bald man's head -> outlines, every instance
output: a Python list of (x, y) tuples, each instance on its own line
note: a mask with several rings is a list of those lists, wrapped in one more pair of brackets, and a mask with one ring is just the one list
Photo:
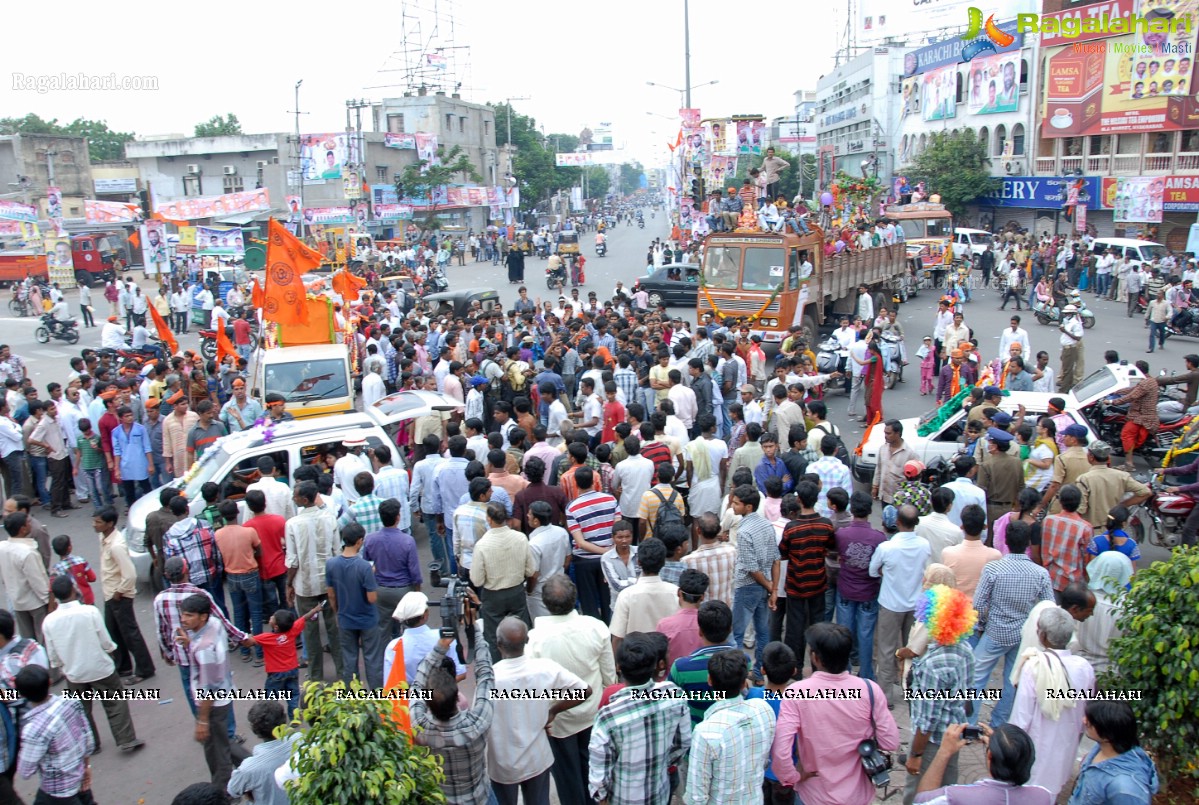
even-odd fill
[(518, 618), (510, 616), (501, 621), (496, 631), (496, 642), (502, 658), (512, 658), (522, 656), (528, 637), (528, 626)]

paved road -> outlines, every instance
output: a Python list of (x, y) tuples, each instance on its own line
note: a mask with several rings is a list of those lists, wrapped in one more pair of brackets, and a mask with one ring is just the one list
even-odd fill
[[(166, 803), (185, 785), (209, 778), (200, 747), (192, 739), (192, 721), (176, 670), (157, 659), (154, 649), (159, 674), (141, 687), (161, 689), (162, 702), (130, 704), (138, 734), (148, 745), (138, 753), (129, 757), (118, 753), (99, 708), (95, 710), (106, 750), (93, 760), (95, 788), (99, 801), (132, 805)], [(1152, 371), (1182, 369), (1182, 355), (1199, 351), (1199, 345), (1172, 340), (1164, 353), (1145, 357), (1146, 332), (1140, 320), (1127, 318), (1121, 304), (1094, 301), (1088, 293), (1087, 301), (1096, 311), (1099, 324), (1085, 336), (1087, 367), (1098, 367), (1107, 349), (1117, 349), (1124, 360), (1150, 359)], [(589, 235), (584, 237), (588, 281), (580, 293), (595, 289), (603, 298), (619, 279), (627, 286), (644, 273), (645, 252), (653, 238), (667, 235), (661, 213), (642, 230), (621, 225), (610, 234), (608, 257), (596, 259)], [(31, 373), (40, 389), (53, 380), (61, 382), (67, 373), (67, 360), (84, 346), (98, 346), (99, 329), (84, 330), (82, 342), (74, 348), (60, 342), (40, 346), (33, 338), (35, 320), (0, 317), (0, 333), (15, 353), (26, 358)], [(997, 350), (999, 333), (1007, 325), (1010, 312), (998, 312), (998, 293), (980, 290), (966, 309), (966, 323), (977, 331), (986, 354)], [(505, 268), (469, 262), (464, 267), (452, 266), (448, 273), (452, 288), (479, 285), (497, 288), (506, 304), (515, 297), (514, 287), (507, 284)], [(98, 543), (90, 527), (90, 509), (85, 508), (62, 520), (45, 519), (53, 534), (71, 534), (75, 549), (98, 569)], [(937, 295), (927, 291), (900, 308), (909, 350), (914, 351), (923, 335), (931, 332)], [(919, 415), (930, 407), (929, 398), (920, 397), (916, 372), (883, 397), (887, 416), (903, 417)], [(1057, 367), (1057, 331), (1039, 325), (1026, 314), (1023, 324), (1030, 334), (1034, 350), (1048, 349)], [(146, 589), (139, 593), (135, 608), (143, 634), (153, 647), (152, 597)], [(543, 260), (527, 260), (525, 280), (533, 296), (546, 297)], [(261, 686), (263, 671), (233, 660), (235, 684), (243, 689)], [(841, 425), (845, 411), (845, 396), (833, 393), (830, 397), (831, 419)], [(249, 704), (236, 704), (239, 729), (254, 744), (246, 718)], [(35, 781), (18, 782), (17, 791), (30, 802), (36, 790)], [(423, 563), (432, 560), (422, 528), (417, 536)], [(847, 423), (846, 427), (850, 448), (862, 430), (859, 424)], [(1145, 562), (1165, 557), (1165, 551), (1144, 546)], [(198, 340), (194, 332), (180, 338), (182, 348), (197, 348)], [(73, 310), (78, 310), (76, 292), (67, 292)], [(694, 311), (678, 310), (693, 321)], [(332, 662), (326, 662), (327, 674), (332, 675)]]

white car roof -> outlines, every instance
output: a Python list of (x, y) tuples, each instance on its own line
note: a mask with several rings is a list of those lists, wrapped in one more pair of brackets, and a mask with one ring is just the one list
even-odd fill
[(1149, 246), (1158, 246), (1165, 249), (1165, 245), (1157, 242), (1137, 239), (1123, 238), (1096, 238), (1092, 243), (1092, 249), (1096, 243), (1111, 246), (1127, 247), (1131, 246), (1136, 247), (1148, 245)]

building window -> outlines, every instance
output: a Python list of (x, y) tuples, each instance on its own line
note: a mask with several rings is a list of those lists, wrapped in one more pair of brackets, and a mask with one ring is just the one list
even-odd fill
[(1164, 132), (1158, 132), (1152, 139), (1150, 152), (1157, 154), (1167, 154), (1172, 152), (1173, 148), (1173, 136)]
[(447, 134), (452, 131), (453, 115), (448, 112), (445, 116), (445, 131)]
[(491, 133), (491, 120), (483, 120), (484, 131), (484, 135), (488, 137)]
[(999, 155), (1003, 155), (1007, 137), (1007, 131), (1005, 126), (1001, 124), (995, 128), (995, 149), (994, 154)]
[(376, 166), (376, 176), (377, 180), (385, 182), (387, 180), (387, 176), (388, 170), (387, 166)]
[(956, 75), (956, 94), (955, 103), (959, 104), (963, 102), (963, 89), (964, 83), (962, 75), (959, 71)]
[(184, 196), (197, 196), (201, 194), (200, 177), (197, 175), (188, 175), (183, 177)]
[(405, 133), (405, 123), (403, 114), (387, 114), (387, 133)]
[(459, 118), (459, 132), (464, 134), (465, 128), (465, 124), (466, 118), (461, 116)]
[(1013, 145), (1012, 152), (1013, 156), (1023, 156), (1025, 153), (1025, 131), (1022, 123), (1016, 123), (1012, 130), (1012, 141)]
[(243, 192), (244, 186), (243, 178), (238, 174), (233, 176), (224, 176), (224, 190), (225, 194)]

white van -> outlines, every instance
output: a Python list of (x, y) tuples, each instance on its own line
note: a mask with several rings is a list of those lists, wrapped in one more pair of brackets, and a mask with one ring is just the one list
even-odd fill
[(976, 258), (986, 250), (987, 246), (993, 246), (993, 235), (983, 230), (964, 228), (955, 228), (953, 236), (953, 246), (955, 255), (963, 257), (967, 254), (971, 254)]
[[(344, 439), (355, 437), (365, 438), (369, 448), (385, 445), (390, 449), (393, 466), (403, 467), (404, 463), (394, 437), (403, 423), (414, 418), (461, 407), (456, 400), (436, 392), (422, 391), (400, 391), (377, 401), (365, 412), (288, 421), (276, 424), (268, 435), (262, 426), (223, 437), (206, 450), (186, 479), (177, 479), (168, 484), (185, 491), (193, 517), (205, 508), (200, 488), (210, 480), (219, 486), (219, 499), (241, 500), (247, 487), (260, 478), (256, 463), (262, 455), (273, 458), (280, 477), (290, 485), (295, 468), (306, 464), (321, 463), (338, 452)], [(126, 537), (139, 578), (148, 580), (149, 556), (143, 551), (146, 516), (160, 507), (158, 489), (134, 502), (129, 512)]]
[(1129, 256), (1131, 265), (1139, 265), (1144, 262), (1159, 260), (1167, 256), (1168, 251), (1164, 245), (1155, 242), (1128, 238), (1099, 238), (1092, 241), (1090, 251), (1092, 255), (1098, 255), (1109, 250), (1118, 262), (1122, 260), (1124, 256)]

